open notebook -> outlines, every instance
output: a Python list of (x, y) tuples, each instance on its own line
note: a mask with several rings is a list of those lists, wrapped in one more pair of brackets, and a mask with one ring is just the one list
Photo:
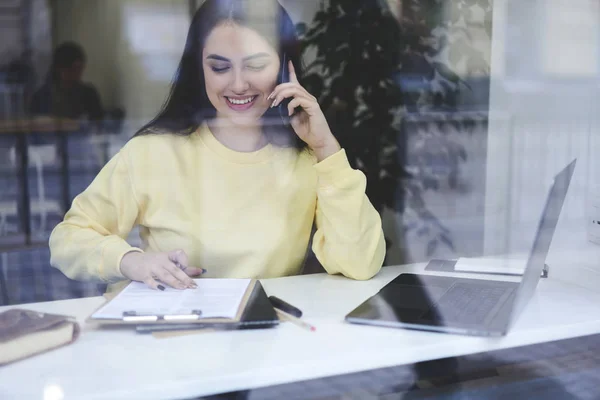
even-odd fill
[(208, 324), (213, 325), (226, 324), (238, 326), (251, 324), (257, 327), (273, 325), (277, 324), (278, 319), (259, 281), (251, 279), (204, 279), (195, 279), (198, 288), (194, 289), (179, 290), (168, 288), (164, 291), (156, 291), (139, 282), (132, 282), (113, 298), (92, 314), (90, 320), (103, 324), (157, 324), (161, 325), (176, 324)]

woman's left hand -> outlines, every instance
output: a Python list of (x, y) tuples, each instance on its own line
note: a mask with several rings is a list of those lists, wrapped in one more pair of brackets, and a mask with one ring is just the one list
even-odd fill
[(341, 147), (331, 132), (325, 117), (318, 103), (317, 99), (299, 84), (292, 61), (289, 61), (289, 68), (290, 82), (278, 85), (267, 99), (274, 99), (271, 107), (277, 107), (285, 98), (293, 98), (288, 106), (288, 115), (292, 115), (297, 107), (302, 108), (291, 117), (291, 124), (295, 132), (313, 151), (317, 157), (317, 160), (320, 161), (339, 151)]

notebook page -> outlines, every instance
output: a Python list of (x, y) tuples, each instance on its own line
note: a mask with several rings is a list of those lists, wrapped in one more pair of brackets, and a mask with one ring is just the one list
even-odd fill
[(112, 300), (92, 315), (93, 319), (121, 319), (124, 312), (134, 311), (139, 315), (186, 315), (191, 314), (193, 310), (202, 310), (201, 318), (235, 318), (251, 279), (196, 279), (197, 289), (180, 290), (167, 287), (164, 292), (151, 289), (141, 282), (132, 282)]
[(524, 272), (527, 261), (527, 257), (517, 258), (496, 258), (490, 257), (472, 258), (461, 257), (457, 261), (454, 267), (455, 271), (468, 272), (497, 273), (513, 274), (520, 275)]

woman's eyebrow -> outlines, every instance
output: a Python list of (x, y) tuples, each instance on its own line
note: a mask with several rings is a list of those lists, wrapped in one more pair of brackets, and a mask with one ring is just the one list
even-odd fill
[(243, 60), (243, 61), (247, 61), (259, 58), (263, 58), (271, 56), (267, 53), (262, 52), (264, 53), (259, 53), (249, 56), (245, 57)]
[[(270, 55), (267, 53), (262, 52), (264, 53), (259, 53), (249, 56), (243, 58), (243, 61), (247, 61), (259, 58), (269, 57)], [(227, 62), (231, 62), (231, 60), (225, 57), (215, 54), (211, 54), (206, 57), (207, 61), (208, 60), (210, 59), (215, 60)]]
[(230, 60), (222, 56), (214, 54), (211, 54), (206, 57), (207, 60), (210, 59), (221, 61), (230, 62)]

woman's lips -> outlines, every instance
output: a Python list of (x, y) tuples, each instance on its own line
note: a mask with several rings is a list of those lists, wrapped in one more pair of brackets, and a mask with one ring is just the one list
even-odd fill
[(226, 102), (229, 107), (233, 110), (238, 111), (244, 111), (250, 109), (255, 103), (258, 96), (254, 95), (255, 96), (237, 97), (229, 97), (225, 96)]

